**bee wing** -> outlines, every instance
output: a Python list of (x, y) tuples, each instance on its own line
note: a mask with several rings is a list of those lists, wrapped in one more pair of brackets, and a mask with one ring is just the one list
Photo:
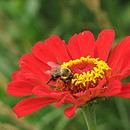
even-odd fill
[(45, 74), (50, 75), (52, 74), (51, 70), (48, 70), (44, 72)]
[[(59, 71), (60, 73), (59, 69), (60, 71), (60, 65), (57, 64), (53, 62), (49, 62), (47, 63), (51, 68), (52, 69), (45, 71), (45, 74), (50, 75), (52, 75), (52, 73), (56, 73), (54, 72)], [(58, 73), (59, 72), (57, 72), (57, 73)]]
[(60, 65), (57, 64), (53, 62), (49, 62), (47, 63), (52, 69), (56, 68), (60, 68)]

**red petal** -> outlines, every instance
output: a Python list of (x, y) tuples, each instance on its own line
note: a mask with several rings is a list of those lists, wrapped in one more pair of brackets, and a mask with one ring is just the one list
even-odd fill
[(24, 96), (31, 95), (32, 94), (32, 90), (34, 86), (32, 83), (24, 81), (13, 81), (15, 82), (11, 82), (8, 86), (8, 90), (7, 88), (8, 93), (14, 96)]
[(95, 44), (95, 40), (93, 35), (90, 31), (87, 31), (80, 33), (78, 39), (78, 43), (80, 48), (81, 56), (88, 56), (89, 55), (93, 57), (94, 53)]
[(55, 57), (53, 52), (49, 49), (48, 45), (44, 44), (44, 42), (40, 41), (42, 42), (38, 42), (32, 49), (32, 52), (35, 56), (37, 58), (41, 61), (43, 62), (54, 61), (52, 62), (57, 62), (56, 57)]
[(82, 92), (84, 91), (79, 92), (74, 94), (73, 95), (77, 97), (81, 97), (86, 95), (86, 91)]
[(70, 39), (68, 45), (68, 49), (70, 54), (72, 58), (73, 59), (80, 58), (78, 57), (85, 56), (89, 56), (87, 55), (93, 56), (94, 50), (94, 37), (92, 33), (88, 31), (83, 32), (78, 34), (73, 35)]
[(56, 107), (60, 107), (64, 102), (65, 104), (65, 101), (67, 97), (67, 95), (63, 96), (55, 105)]
[(32, 91), (32, 93), (36, 95), (41, 97), (46, 96), (54, 98), (59, 100), (60, 99), (65, 95), (68, 95), (68, 92), (67, 91), (63, 92), (57, 91), (53, 89), (53, 91), (50, 87), (49, 89), (49, 85), (48, 87), (45, 83), (44, 85), (42, 85), (35, 87)]
[(43, 83), (35, 74), (25, 71), (27, 70), (22, 69), (20, 70), (19, 70), (13, 73), (12, 78), (13, 81), (22, 81), (20, 80), (24, 81), (29, 82), (33, 84), (38, 85)]
[(31, 98), (23, 100), (16, 105), (13, 109), (13, 110), (17, 115), (19, 117), (25, 116), (32, 113), (45, 106), (55, 101), (55, 99), (49, 98)]
[(122, 87), (121, 92), (116, 96), (119, 96), (123, 98), (130, 98), (130, 83), (126, 83), (128, 84), (122, 84)]
[(12, 75), (12, 80), (18, 80), (22, 78), (20, 77), (25, 78), (21, 75), (23, 74), (21, 70), (19, 70), (15, 71)]
[(103, 87), (106, 83), (106, 79), (102, 79), (95, 88), (90, 88), (86, 91), (83, 93), (77, 95), (75, 95), (79, 97), (79, 99), (77, 105), (77, 106), (81, 106), (88, 102), (89, 101), (96, 98), (96, 97), (100, 97)]
[(44, 84), (45, 85), (42, 85), (35, 87), (32, 91), (33, 94), (41, 97), (45, 96), (49, 96), (52, 91), (48, 86)]
[(124, 76), (124, 78), (129, 75), (130, 75), (130, 59), (129, 61), (130, 53), (130, 36), (127, 37), (120, 43), (115, 47), (114, 48), (112, 51), (112, 53), (111, 53), (109, 58), (108, 61), (109, 66), (113, 69), (112, 70), (114, 76), (118, 75), (122, 75), (121, 77), (123, 78)]
[(108, 86), (107, 84), (107, 89), (105, 91), (102, 95), (103, 96), (115, 96), (119, 93), (121, 92), (121, 86), (122, 88), (121, 83), (121, 82), (117, 80), (112, 80), (114, 81), (109, 81)]
[(106, 61), (110, 50), (111, 48), (112, 42), (113, 44), (114, 36), (115, 34), (113, 30), (103, 30), (98, 36), (96, 43), (95, 54), (95, 56), (101, 58), (101, 59)]
[(121, 80), (130, 75), (130, 68), (126, 67), (125, 70), (124, 70), (118, 74), (118, 72), (116, 75), (116, 73), (111, 76), (111, 79), (120, 80)]
[(69, 118), (71, 118), (73, 115), (74, 117), (74, 115), (76, 111), (76, 106), (72, 106), (72, 107), (67, 108), (64, 110), (64, 114)]
[(59, 91), (55, 91), (51, 92), (49, 96), (52, 97), (59, 99), (61, 99), (63, 96), (68, 94), (70, 92), (66, 91), (61, 92)]
[(68, 95), (66, 96), (68, 96), (66, 101), (67, 103), (78, 104), (78, 101), (72, 94), (68, 93)]
[(68, 61), (70, 58), (66, 49), (66, 45), (65, 44), (58, 36), (54, 35), (52, 36), (46, 40), (44, 42), (45, 44), (42, 42), (37, 43), (32, 49), (33, 54), (39, 59), (44, 62), (46, 62), (46, 63), (51, 61), (52, 62), (61, 63), (65, 61)]
[(72, 59), (75, 59), (81, 57), (80, 49), (79, 46), (78, 41), (78, 37), (77, 39), (78, 35), (77, 34), (73, 35), (69, 40), (68, 45), (68, 51), (71, 56)]
[(44, 81), (48, 81), (49, 77), (50, 78), (48, 74), (47, 76), (45, 72), (51, 68), (46, 64), (42, 62), (41, 62), (37, 59), (31, 54), (26, 54), (22, 56), (19, 62), (19, 64), (20, 64), (22, 69), (26, 72), (34, 74), (39, 78), (43, 80)]
[(46, 45), (47, 43), (50, 48), (50, 51), (51, 49), (53, 53), (54, 51), (54, 54), (58, 62), (59, 63), (60, 63), (70, 60), (69, 54), (68, 54), (67, 50), (67, 46), (66, 46), (64, 41), (59, 38), (58, 36), (54, 35), (52, 36), (50, 37), (52, 38), (47, 39), (45, 42)]

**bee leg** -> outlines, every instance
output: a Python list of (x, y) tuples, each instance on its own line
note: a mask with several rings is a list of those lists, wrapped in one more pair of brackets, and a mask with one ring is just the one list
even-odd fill
[(53, 78), (50, 78), (47, 82), (48, 85), (50, 82), (51, 80), (52, 82)]

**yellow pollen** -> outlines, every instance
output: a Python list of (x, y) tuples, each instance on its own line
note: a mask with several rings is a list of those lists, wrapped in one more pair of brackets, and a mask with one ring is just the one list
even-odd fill
[(96, 65), (93, 67), (94, 68), (86, 72), (79, 73), (75, 73), (73, 74), (73, 78), (71, 80), (71, 84), (75, 85), (76, 86), (89, 87), (89, 85), (93, 85), (97, 83), (99, 80), (103, 79), (107, 71), (111, 70), (111, 69), (107, 64), (106, 62), (98, 58), (93, 58), (89, 56), (86, 57), (82, 57), (78, 59), (67, 61), (69, 62), (64, 62), (61, 66), (61, 68), (69, 68), (73, 65), (76, 65), (81, 63), (84, 62)]

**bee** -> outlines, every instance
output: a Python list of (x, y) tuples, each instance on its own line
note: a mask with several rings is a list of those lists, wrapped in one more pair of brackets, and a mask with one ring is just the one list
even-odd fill
[(51, 73), (51, 77), (49, 81), (48, 80), (47, 85), (50, 81), (54, 80), (52, 81), (56, 81), (59, 77), (63, 82), (67, 82), (70, 81), (73, 77), (73, 75), (70, 69), (68, 68), (64, 68), (59, 67), (52, 69)]

